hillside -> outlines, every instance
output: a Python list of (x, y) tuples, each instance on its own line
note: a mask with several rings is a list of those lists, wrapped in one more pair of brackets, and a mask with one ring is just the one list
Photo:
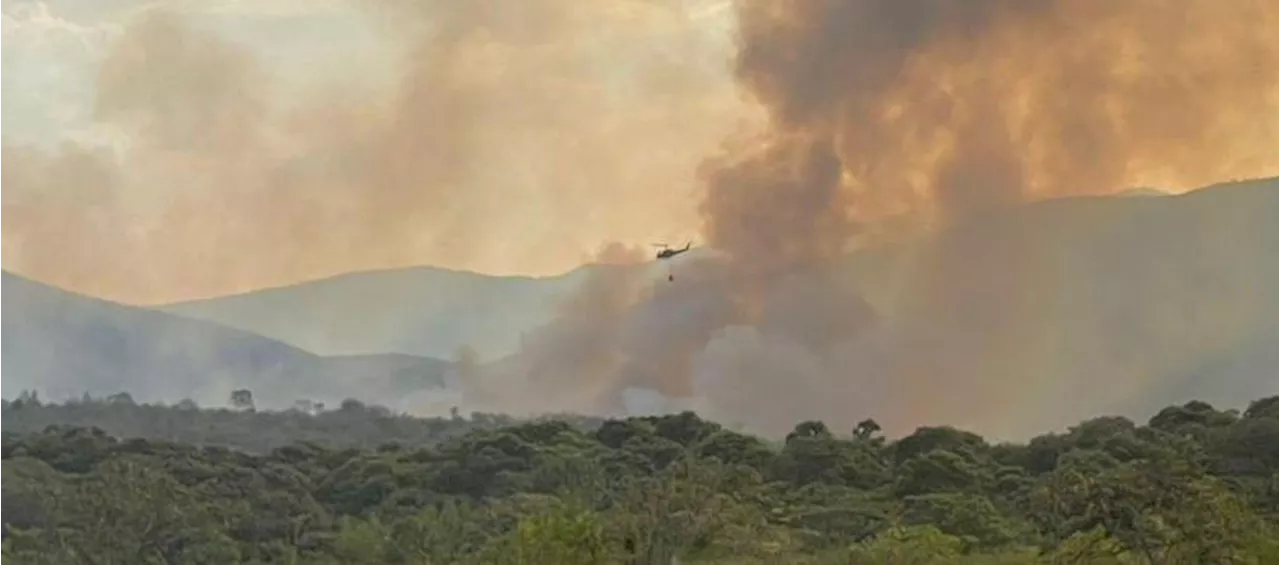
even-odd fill
[(232, 389), (250, 388), (261, 405), (287, 407), (300, 398), (337, 402), (349, 396), (389, 403), (410, 391), (441, 386), (448, 363), (434, 359), (394, 355), (324, 358), (285, 343), (204, 321), (192, 320), (157, 311), (117, 304), (67, 292), (7, 272), (3, 273), (3, 368), (6, 394), (11, 397), (24, 389), (34, 389), (49, 398), (75, 398), (85, 393), (101, 396), (129, 390), (137, 401), (193, 399), (204, 405), (224, 405)]
[[(1275, 391), (1277, 323), (1272, 313), (1277, 309), (1277, 178), (1214, 185), (1179, 196), (1158, 196), (1148, 189), (1116, 197), (1085, 197), (1045, 201), (999, 212), (936, 234), (850, 255), (847, 275), (907, 350), (901, 354), (938, 394), (908, 399), (937, 418), (962, 418), (962, 399), (989, 394), (1003, 398), (1008, 409), (991, 413), (999, 422), (966, 422), (996, 432), (1010, 422), (1051, 428), (1100, 411), (1138, 415), (1167, 403), (1200, 397), (1215, 403), (1238, 404), (1254, 396)], [(469, 342), (489, 361), (515, 350), (523, 333), (550, 319), (554, 302), (586, 277), (586, 268), (551, 278), (491, 277), (426, 268), (361, 273), (234, 296), (168, 306), (166, 310), (242, 328), (323, 353), (395, 352), (443, 357)]]

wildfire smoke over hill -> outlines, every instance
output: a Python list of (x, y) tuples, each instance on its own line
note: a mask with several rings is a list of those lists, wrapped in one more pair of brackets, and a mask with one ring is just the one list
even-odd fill
[[(1186, 189), (1220, 180), (1275, 174), (1277, 65), (1276, 5), (1268, 2), (1147, 2), (833, 0), (814, 2), (738, 2), (739, 38), (735, 68), (737, 80), (768, 112), (768, 128), (704, 163), (703, 235), (720, 256), (683, 267), (678, 283), (648, 287), (614, 270), (590, 284), (581, 297), (520, 354), (539, 402), (605, 409), (617, 402), (620, 387), (654, 388), (671, 397), (696, 397), (700, 409), (722, 418), (773, 430), (814, 412), (844, 425), (872, 412), (901, 427), (927, 420), (977, 422), (992, 408), (976, 401), (1016, 402), (1020, 370), (1035, 371), (1040, 337), (1024, 335), (1030, 319), (1048, 314), (1055, 297), (1040, 246), (1014, 239), (982, 237), (916, 260), (908, 304), (889, 321), (861, 298), (837, 272), (850, 247), (881, 243), (894, 232), (882, 228), (889, 219), (924, 228), (960, 223), (1035, 199), (1101, 193), (1149, 184)], [(1118, 379), (1140, 378), (1148, 366)]]

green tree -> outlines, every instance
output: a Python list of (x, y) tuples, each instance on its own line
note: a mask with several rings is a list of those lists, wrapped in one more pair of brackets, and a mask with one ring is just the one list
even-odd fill
[(558, 503), (547, 512), (521, 519), (513, 532), (502, 542), (498, 543), (498, 550), (491, 553), (493, 562), (502, 565), (595, 565), (607, 563), (611, 557), (603, 526), (598, 515), (594, 512)]

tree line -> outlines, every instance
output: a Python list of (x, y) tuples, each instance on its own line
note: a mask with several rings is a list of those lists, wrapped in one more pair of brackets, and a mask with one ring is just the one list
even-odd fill
[(1277, 555), (1277, 396), (1259, 399), (1240, 412), (1196, 402), (1165, 408), (1141, 425), (1122, 417), (1101, 417), (1021, 443), (991, 443), (976, 434), (949, 427), (923, 427), (900, 439), (887, 439), (871, 419), (849, 430), (833, 430), (820, 421), (799, 422), (783, 441), (772, 441), (726, 429), (690, 413), (621, 419), (553, 418), (522, 420), (496, 415), (413, 418), (351, 401), (334, 410), (270, 412), (140, 404), (121, 398), (50, 404), (28, 394), (3, 406), (3, 558), (31, 564), (269, 563), (322, 564), (755, 564), (1272, 563)]

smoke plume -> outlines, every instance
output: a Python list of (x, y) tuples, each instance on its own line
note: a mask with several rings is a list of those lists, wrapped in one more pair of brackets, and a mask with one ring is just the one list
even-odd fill
[[(1020, 384), (1044, 366), (1045, 356), (1074, 356), (1033, 323), (1069, 310), (1070, 299), (1056, 292), (1049, 237), (1001, 211), (1030, 201), (1150, 186), (1184, 190), (1222, 180), (1275, 174), (1277, 143), (1277, 6), (1265, 0), (971, 0), (744, 0), (734, 4), (737, 41), (730, 82), (717, 74), (719, 52), (673, 4), (640, 0), (367, 2), (403, 55), (394, 89), (327, 86), (283, 104), (251, 53), (161, 12), (128, 26), (102, 65), (96, 115), (131, 141), (118, 157), (75, 146), (52, 154), (5, 145), (5, 266), (61, 286), (117, 299), (154, 302), (238, 290), (350, 270), (423, 263), (518, 270), (569, 266), (602, 240), (647, 241), (699, 223), (708, 252), (653, 265), (635, 249), (610, 248), (583, 288), (511, 358), (459, 365), (469, 410), (621, 412), (630, 389), (653, 389), (711, 417), (775, 434), (801, 420), (821, 418), (840, 428), (872, 415), (892, 432), (931, 421), (982, 427), (1010, 417), (991, 408), (1017, 402)], [(1145, 341), (1192, 356), (1245, 315), (1243, 306), (1213, 314), (1172, 309), (1161, 327), (1134, 330)], [(911, 247), (894, 292), (865, 293), (845, 260), (850, 251), (889, 244)], [(1130, 368), (1129, 378), (1158, 370), (1124, 354), (1091, 349)], [(957, 229), (937, 245), (915, 245), (915, 234)], [(1050, 402), (1027, 406), (1052, 418)]]
[[(585, 308), (612, 321), (566, 315), (539, 337), (575, 340), (571, 359), (610, 359), (559, 390), (642, 387), (693, 400), (706, 415), (776, 433), (798, 421), (818, 417), (844, 427), (872, 413), (892, 430), (931, 421), (975, 425), (994, 423), (990, 406), (1014, 402), (1017, 380), (1033, 378), (1039, 356), (1031, 321), (1051, 314), (1056, 297), (1045, 279), (1047, 242), (1018, 238), (1029, 230), (999, 223), (1000, 210), (1032, 200), (1109, 192), (1147, 184), (1184, 190), (1225, 179), (1274, 174), (1277, 145), (1277, 7), (1269, 2), (1053, 1), (824, 0), (809, 2), (738, 2), (739, 49), (734, 65), (737, 80), (768, 114), (768, 127), (704, 162), (703, 234), (718, 256), (678, 266), (675, 282), (644, 286), (628, 278), (613, 288), (629, 296), (630, 307)], [(916, 284), (874, 307), (854, 290), (842, 260), (852, 248), (880, 245), (906, 227), (908, 232), (968, 225), (939, 248), (921, 250), (908, 267)], [(542, 353), (566, 347), (542, 344), (519, 355), (543, 361)], [(563, 325), (571, 325), (591, 339), (574, 339)], [(607, 399), (591, 409), (617, 410)]]

